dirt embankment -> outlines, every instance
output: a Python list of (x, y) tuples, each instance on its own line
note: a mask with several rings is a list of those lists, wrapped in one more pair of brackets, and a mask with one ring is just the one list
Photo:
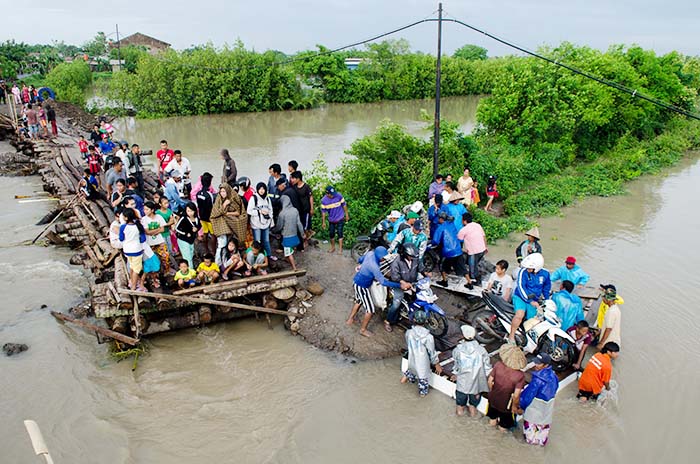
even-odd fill
[[(370, 338), (359, 335), (359, 321), (350, 327), (345, 324), (352, 306), (354, 297), (352, 283), (355, 265), (347, 250), (343, 255), (327, 253), (327, 245), (321, 244), (319, 248), (310, 248), (303, 255), (301, 264), (308, 272), (305, 283), (318, 282), (325, 290), (323, 295), (314, 298), (313, 304), (299, 324), (298, 334), (311, 344), (325, 350), (334, 351), (361, 359), (380, 359), (399, 355), (406, 346), (403, 328), (397, 327), (390, 334), (383, 329), (383, 314), (376, 313), (368, 327), (375, 335)], [(437, 289), (433, 289), (439, 297), (438, 305), (449, 314), (450, 328), (449, 335), (460, 327), (459, 318), (473, 303), (465, 297)]]

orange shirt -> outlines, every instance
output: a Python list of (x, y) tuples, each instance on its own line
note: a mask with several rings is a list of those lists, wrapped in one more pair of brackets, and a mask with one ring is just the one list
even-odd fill
[(604, 384), (610, 381), (612, 372), (612, 365), (610, 356), (606, 354), (596, 353), (589, 361), (582, 375), (579, 380), (579, 390), (598, 394), (602, 391)]

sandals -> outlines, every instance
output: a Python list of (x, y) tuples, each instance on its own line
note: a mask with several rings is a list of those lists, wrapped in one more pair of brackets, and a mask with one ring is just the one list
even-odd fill
[(385, 321), (384, 326), (384, 330), (389, 333), (393, 332), (393, 328), (390, 323)]

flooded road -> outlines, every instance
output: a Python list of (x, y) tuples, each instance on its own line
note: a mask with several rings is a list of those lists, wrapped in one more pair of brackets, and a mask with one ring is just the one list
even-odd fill
[[(663, 175), (631, 183), (627, 196), (589, 199), (555, 217), (539, 221), (548, 268), (556, 268), (566, 255), (574, 255), (596, 283), (613, 282), (623, 297), (622, 353), (615, 365), (614, 377), (620, 384), (620, 405), (609, 409), (576, 403), (574, 386), (558, 397), (553, 428), (547, 449), (530, 448), (521, 438), (491, 430), (484, 421), (454, 417), (454, 402), (436, 391), (420, 400), (414, 388), (399, 384), (399, 359), (360, 363), (319, 351), (287, 333), (279, 323), (270, 331), (264, 321), (249, 320), (183, 331), (154, 338), (134, 373), (129, 362), (116, 363), (93, 336), (77, 328), (57, 324), (41, 304), (63, 311), (78, 301), (87, 287), (81, 269), (67, 265), (68, 251), (22, 246), (41, 229), (32, 225), (48, 210), (46, 203), (18, 204), (12, 195), (40, 190), (37, 179), (0, 179), (0, 198), (5, 199), (0, 228), (0, 258), (6, 273), (0, 284), (5, 303), (0, 311), (0, 342), (27, 342), (29, 351), (13, 357), (0, 356), (1, 463), (37, 463), (21, 420), (38, 420), (56, 463), (244, 463), (471, 462), (491, 463), (696, 462), (700, 448), (694, 427), (700, 412), (698, 397), (700, 346), (696, 301), (700, 286), (694, 264), (700, 259), (696, 238), (700, 227), (700, 218), (688, 204), (700, 195), (700, 164), (695, 157)], [(489, 258), (514, 260), (514, 247), (520, 236), (490, 246)], [(314, 134), (311, 123), (307, 132), (289, 133), (287, 139), (307, 139), (315, 147), (322, 146), (326, 135)], [(365, 127), (363, 115), (357, 112), (344, 127)], [(245, 149), (265, 153), (269, 146), (251, 140)], [(189, 144), (219, 148), (220, 143), (187, 138)], [(350, 301), (341, 301), (336, 310), (347, 312)], [(265, 131), (251, 123), (250, 132)], [(153, 141), (170, 135), (152, 135)]]

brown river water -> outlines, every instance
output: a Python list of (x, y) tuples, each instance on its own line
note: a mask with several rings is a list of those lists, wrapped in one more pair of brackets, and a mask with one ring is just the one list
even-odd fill
[[(700, 256), (695, 238), (700, 228), (700, 216), (692, 213), (691, 199), (700, 196), (700, 164), (695, 156), (665, 173), (630, 183), (628, 195), (589, 199), (555, 217), (539, 221), (548, 268), (554, 268), (568, 255), (574, 255), (596, 282), (614, 282), (623, 298), (623, 350), (613, 373), (620, 386), (618, 406), (578, 405), (573, 385), (558, 397), (551, 440), (545, 450), (528, 446), (521, 438), (491, 430), (484, 421), (454, 417), (454, 402), (437, 391), (420, 400), (415, 389), (398, 383), (400, 359), (355, 363), (343, 357), (319, 351), (287, 333), (279, 322), (269, 331), (264, 321), (248, 320), (163, 335), (151, 340), (149, 353), (132, 373), (130, 362), (115, 363), (91, 333), (56, 323), (42, 304), (62, 311), (78, 301), (87, 286), (80, 268), (67, 265), (68, 251), (21, 245), (41, 229), (32, 225), (49, 207), (46, 203), (18, 204), (12, 195), (41, 190), (37, 179), (0, 178), (0, 197), (5, 199), (0, 228), (0, 261), (6, 270), (0, 286), (5, 302), (0, 313), (0, 343), (11, 341), (29, 343), (29, 351), (10, 358), (0, 356), (1, 463), (37, 463), (21, 420), (31, 418), (39, 422), (56, 463), (249, 463), (463, 462), (476, 461), (485, 463), (696, 462), (700, 447), (694, 425), (699, 415), (698, 396), (700, 345), (695, 304), (700, 285), (693, 269)], [(202, 162), (219, 167), (215, 152), (222, 144), (240, 153), (239, 142), (251, 153), (279, 152), (285, 161), (292, 147), (311, 146), (306, 152), (321, 151), (338, 156), (346, 144), (372, 130), (371, 125), (409, 103), (318, 109), (323, 114), (347, 111), (345, 122), (336, 114), (331, 125), (313, 112), (177, 118), (177, 129), (186, 132), (192, 148), (201, 141)], [(128, 137), (139, 141), (178, 136), (170, 121), (135, 122)], [(517, 236), (491, 246), (489, 257), (513, 260)], [(194, 127), (207, 127), (213, 117), (228, 130), (205, 132), (205, 137), (196, 141)], [(252, 138), (246, 142), (231, 135), (242, 125)], [(277, 128), (285, 132), (274, 139), (270, 119), (285, 119)], [(341, 301), (336, 310), (346, 312), (350, 302)], [(273, 137), (257, 143), (257, 137)]]

